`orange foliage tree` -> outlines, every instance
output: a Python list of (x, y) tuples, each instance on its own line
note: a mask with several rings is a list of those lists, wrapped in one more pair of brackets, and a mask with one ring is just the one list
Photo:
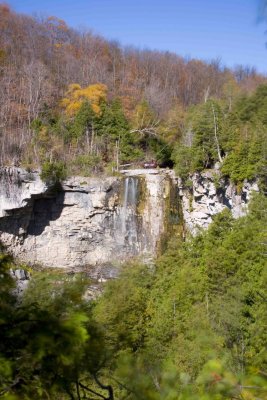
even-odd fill
[(79, 110), (84, 102), (87, 101), (90, 103), (93, 110), (96, 114), (100, 114), (100, 104), (105, 101), (106, 101), (107, 97), (107, 86), (101, 83), (97, 83), (83, 88), (78, 84), (70, 84), (66, 93), (66, 95), (61, 102), (61, 106), (62, 106), (67, 116), (70, 117), (74, 116)]

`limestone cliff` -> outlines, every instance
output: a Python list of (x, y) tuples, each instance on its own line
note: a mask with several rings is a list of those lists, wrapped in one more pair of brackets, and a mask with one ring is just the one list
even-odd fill
[(186, 227), (190, 232), (195, 233), (201, 228), (207, 228), (212, 221), (213, 216), (227, 208), (231, 211), (234, 218), (237, 218), (245, 215), (248, 209), (248, 204), (251, 198), (252, 194), (259, 191), (259, 188), (256, 181), (252, 182), (244, 182), (242, 187), (238, 191), (237, 187), (226, 179), (220, 178), (219, 171), (211, 170), (201, 173), (196, 173), (191, 176), (191, 188), (185, 188), (180, 179), (178, 177), (177, 182), (179, 189), (179, 194), (181, 198), (184, 222)]
[[(92, 276), (102, 279), (112, 277), (116, 272), (116, 265), (137, 255), (148, 260), (157, 254), (162, 238), (170, 235), (173, 225), (184, 223), (186, 229), (195, 234), (199, 228), (206, 228), (212, 220), (213, 216), (228, 207), (236, 218), (244, 214), (253, 191), (258, 191), (258, 184), (245, 182), (239, 193), (233, 184), (224, 180), (219, 180), (218, 170), (193, 175), (191, 189), (186, 189), (172, 171), (164, 170), (136, 170), (122, 171), (122, 176), (97, 178), (71, 177), (56, 187), (50, 187), (42, 182), (38, 172), (28, 173), (20, 168), (1, 168), (0, 173), (0, 239), (15, 256), (28, 263), (51, 267), (58, 267), (75, 269), (89, 267)], [(182, 209), (183, 221), (178, 219), (180, 203)]]
[(29, 263), (38, 263), (44, 266), (71, 268), (86, 266), (93, 267), (94, 274), (109, 277), (114, 273), (114, 265), (134, 256), (154, 257), (156, 253), (165, 226), (164, 222), (171, 183), (168, 174), (154, 170), (149, 173), (139, 174), (128, 172), (125, 176), (119, 177), (94, 178), (74, 177), (63, 182), (60, 187), (49, 187), (42, 183), (38, 173), (28, 173), (21, 169), (6, 168), (1, 171), (0, 202), (0, 239), (15, 256)]

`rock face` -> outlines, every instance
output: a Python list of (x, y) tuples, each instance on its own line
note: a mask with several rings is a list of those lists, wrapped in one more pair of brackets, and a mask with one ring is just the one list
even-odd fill
[[(181, 198), (184, 222), (188, 230), (194, 234), (201, 228), (207, 228), (212, 221), (212, 217), (216, 214), (227, 208), (230, 209), (235, 219), (246, 214), (250, 199), (253, 192), (257, 192), (260, 191), (256, 182), (250, 183), (245, 181), (239, 193), (234, 185), (226, 180), (219, 180), (216, 171), (209, 171), (199, 174), (195, 173), (192, 177), (192, 189), (190, 190), (184, 188), (179, 178), (178, 181), (179, 193)], [(216, 181), (218, 185), (214, 185)]]
[[(164, 238), (171, 233), (172, 227), (183, 222), (186, 228), (194, 234), (201, 228), (207, 228), (213, 216), (226, 208), (230, 208), (235, 218), (245, 214), (252, 192), (259, 190), (257, 184), (245, 182), (240, 192), (229, 182), (221, 181), (214, 185), (219, 180), (216, 170), (192, 175), (192, 190), (185, 189), (180, 180), (175, 177), (172, 171), (162, 170), (139, 170), (121, 171), (123, 175), (119, 177), (91, 178), (77, 177), (70, 178), (57, 187), (49, 187), (42, 182), (38, 173), (27, 173), (24, 169), (12, 168), (0, 169), (0, 239), (16, 257), (28, 263), (51, 267), (58, 267), (75, 269), (88, 267), (92, 276), (102, 280), (116, 275), (116, 265), (135, 256), (141, 256), (148, 261), (155, 256)], [(183, 221), (178, 217), (183, 214)], [(180, 203), (182, 210), (179, 214)]]
[(114, 265), (134, 256), (150, 257), (155, 255), (166, 226), (165, 222), (172, 182), (169, 176), (165, 172), (137, 174), (128, 170), (127, 175), (120, 177), (92, 178), (75, 177), (67, 180), (58, 188), (52, 188), (47, 186), (41, 181), (38, 173), (28, 173), (21, 169), (6, 168), (1, 170), (0, 191), (0, 239), (16, 257), (28, 263), (37, 263), (44, 266), (53, 267), (71, 268), (87, 266), (91, 267), (94, 275), (104, 279), (111, 276), (115, 273)]

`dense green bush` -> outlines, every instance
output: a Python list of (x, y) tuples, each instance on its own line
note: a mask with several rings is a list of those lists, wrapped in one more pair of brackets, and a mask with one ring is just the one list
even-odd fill
[(42, 165), (41, 175), (41, 179), (45, 182), (49, 184), (53, 184), (58, 183), (63, 180), (66, 179), (67, 175), (67, 171), (65, 163), (61, 161), (56, 161), (52, 162), (48, 161), (45, 161)]

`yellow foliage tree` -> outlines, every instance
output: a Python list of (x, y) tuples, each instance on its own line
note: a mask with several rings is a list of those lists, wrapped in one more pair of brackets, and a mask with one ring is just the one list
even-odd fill
[(229, 74), (226, 81), (223, 86), (223, 96), (227, 103), (228, 103), (228, 107), (230, 112), (232, 111), (232, 105), (235, 98), (237, 98), (237, 97), (240, 92), (240, 88), (238, 84), (231, 74)]
[(106, 101), (107, 97), (107, 86), (101, 83), (97, 83), (83, 88), (78, 84), (70, 84), (68, 87), (65, 98), (61, 101), (61, 105), (64, 109), (67, 116), (71, 117), (75, 115), (79, 110), (84, 101), (88, 101), (91, 105), (93, 110), (96, 114), (100, 114), (100, 106), (101, 102)]

